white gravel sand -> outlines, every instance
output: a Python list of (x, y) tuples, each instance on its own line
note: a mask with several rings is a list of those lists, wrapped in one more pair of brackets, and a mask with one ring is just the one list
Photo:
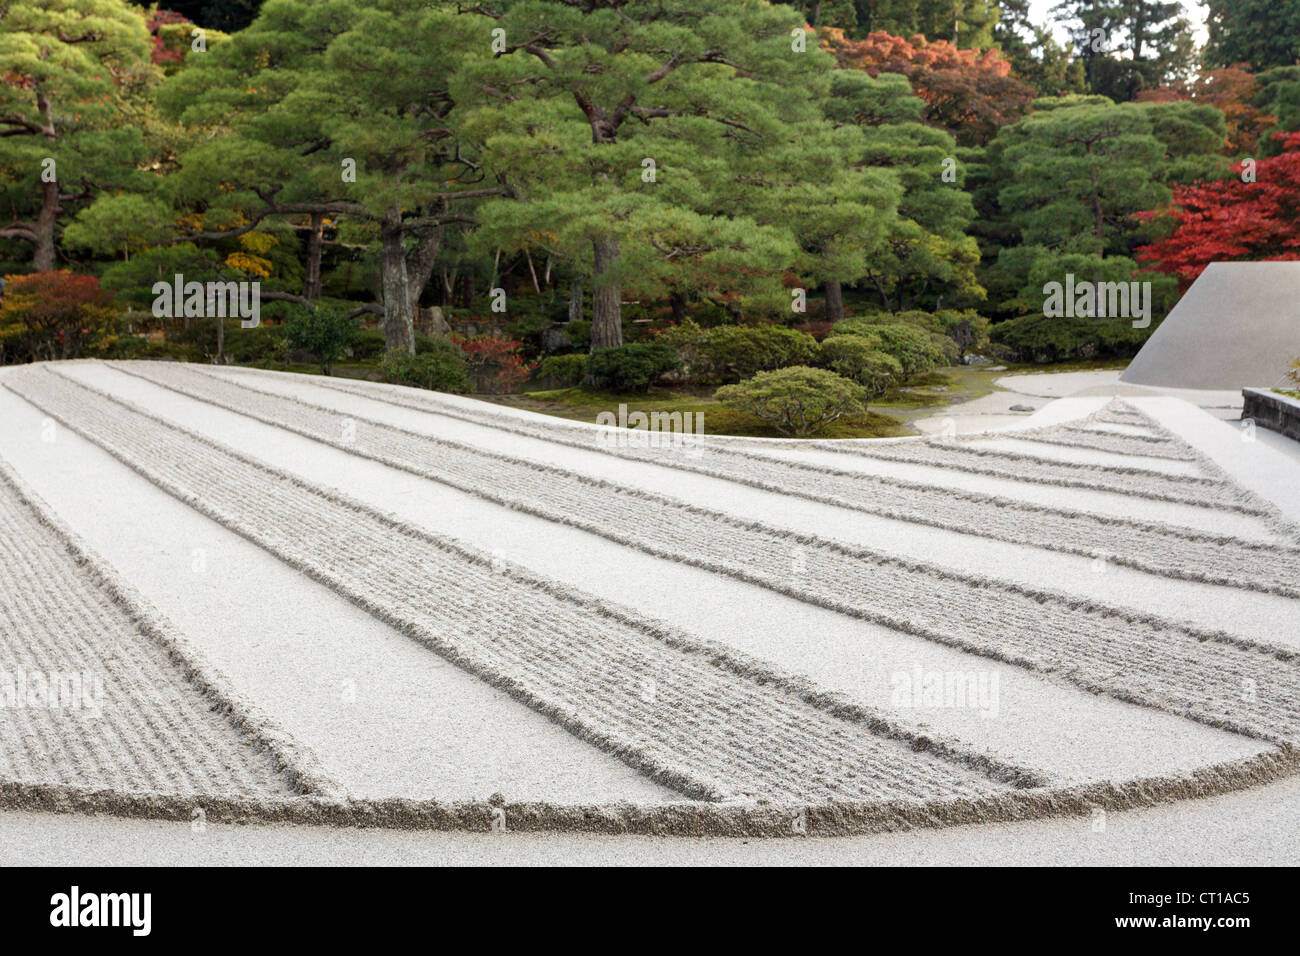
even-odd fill
[[(487, 825), (489, 793), (500, 791), (517, 826), (781, 833), (791, 807), (807, 806), (815, 833), (1114, 808), (1219, 792), (1290, 773), (1292, 759), (1269, 746), (1300, 738), (1300, 642), (1294, 633), (1296, 537), (1273, 480), (1244, 489), (1207, 462), (1223, 449), (1169, 439), (1197, 423), (1116, 407), (1085, 423), (974, 443), (998, 454), (969, 456), (934, 444), (935, 463), (887, 459), (874, 474), (830, 450), (782, 459), (784, 443), (725, 442), (694, 460), (580, 447), (592, 431), (428, 393), (242, 371), (203, 372), (164, 365), (79, 363), (0, 372), (0, 404), (0, 452), (145, 595), (164, 610), (249, 703), (270, 714), (352, 797), (469, 800), (464, 810), (376, 807), (397, 825)], [(252, 804), (253, 815), (348, 821), (365, 806)], [(919, 687), (933, 676), (983, 681), (983, 700), (924, 699)], [(985, 467), (1023, 453), (1039, 461), (1026, 481)], [(61, 420), (50, 448), (35, 448), (49, 416)], [(184, 580), (199, 547), (206, 577)], [(944, 453), (963, 464), (940, 482)], [(283, 402), (273, 392), (292, 393), (319, 407)], [(1127, 494), (1115, 476), (1129, 473), (1138, 487)]]
[[(488, 434), (475, 446), (508, 452), (512, 441), (517, 455), (561, 467), (571, 467), (590, 475), (749, 518), (760, 516), (781, 526), (879, 550), (906, 559), (930, 562), (965, 573), (1003, 578), (1034, 588), (1064, 590), (1092, 600), (1145, 609), (1166, 617), (1269, 640), (1300, 644), (1294, 625), (1295, 601), (1274, 595), (1245, 593), (1229, 588), (1206, 590), (1205, 585), (1137, 572), (1111, 561), (1100, 545), (1096, 554), (1077, 556), (948, 532), (919, 524), (882, 518), (667, 467), (642, 467), (613, 456), (543, 442), (476, 426)], [(475, 437), (459, 430), (456, 420), (398, 409), (409, 414), (389, 423), (439, 437)], [(211, 406), (187, 406), (185, 398), (172, 393), (165, 398), (170, 410), (190, 407), (200, 416), (212, 415)], [(266, 379), (288, 379), (292, 387), (315, 378), (240, 371), (232, 374)], [(252, 429), (247, 435), (260, 434), (264, 446), (270, 433), (257, 431), (253, 423), (241, 417), (229, 423), (233, 429)], [(256, 442), (260, 440), (236, 431), (227, 433), (230, 442)], [(356, 407), (355, 415), (370, 415), (378, 402)], [(438, 394), (436, 402), (454, 404), (470, 401)], [(96, 382), (114, 382), (106, 373), (96, 369)], [(1058, 501), (1075, 506), (1071, 492), (1060, 494)], [(120, 380), (116, 386), (127, 396), (133, 386)], [(316, 442), (294, 447), (308, 455)], [(375, 386), (375, 392), (392, 391), (390, 386)], [(137, 395), (148, 400), (147, 389)]]
[(0, 419), (7, 423), (1, 453), (31, 483), (40, 487), (52, 507), (189, 636), (195, 647), (234, 681), (247, 699), (274, 713), (282, 725), (317, 756), (328, 773), (352, 796), (485, 799), (495, 792), (509, 792), (521, 799), (579, 803), (600, 802), (612, 791), (640, 801), (680, 798), (570, 735), (493, 688), (439, 659), (344, 599), (168, 495), (79, 436), (59, 427), (53, 443), (39, 440), (46, 417), (11, 393), (0, 389)]
[(196, 834), (187, 823), (14, 812), (0, 813), (0, 863), (11, 865), (123, 865), (440, 866), (444, 865), (589, 866), (634, 865), (673, 866), (1153, 866), (1210, 867), (1293, 866), (1300, 853), (1300, 829), (1278, 823), (1300, 817), (1300, 778), (1294, 777), (1271, 784), (1221, 796), (1140, 810), (1009, 823), (847, 837), (766, 839), (682, 838), (555, 833), (445, 833), (356, 830), (307, 826), (210, 826)]

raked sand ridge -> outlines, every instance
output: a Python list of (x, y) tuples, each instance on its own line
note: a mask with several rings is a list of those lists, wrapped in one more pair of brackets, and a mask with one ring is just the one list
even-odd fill
[(6, 806), (187, 819), (197, 805), (211, 818), (411, 827), (763, 835), (867, 832), (1119, 809), (1225, 792), (1294, 773), (1300, 726), (1300, 532), (1268, 487), (1245, 488), (1150, 399), (1094, 400), (1074, 419), (997, 434), (891, 442), (811, 443), (716, 439), (656, 448), (598, 429), (444, 395), (360, 382), (168, 363), (75, 362), (0, 370), (0, 448), (6, 552), (22, 555), (3, 584), (3, 671), (82, 670), (107, 676), (102, 717), (14, 708), (0, 792)]

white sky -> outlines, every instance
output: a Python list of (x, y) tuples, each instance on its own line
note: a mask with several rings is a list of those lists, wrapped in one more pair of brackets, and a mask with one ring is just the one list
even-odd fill
[[(1198, 45), (1203, 45), (1207, 36), (1205, 25), (1207, 9), (1203, 4), (1183, 0), (1183, 6), (1194, 29), (1194, 35)], [(1049, 23), (1051, 10), (1060, 0), (1031, 0), (1030, 7), (1031, 20), (1036, 24), (1044, 24)], [(1069, 39), (1061, 25), (1055, 25), (1054, 34), (1060, 43)]]

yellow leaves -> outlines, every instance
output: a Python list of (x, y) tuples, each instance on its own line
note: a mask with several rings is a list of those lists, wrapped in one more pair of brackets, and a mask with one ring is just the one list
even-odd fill
[(271, 274), (271, 262), (261, 257), (240, 252), (235, 252), (226, 257), (225, 264), (231, 268), (249, 275), (254, 275), (267, 279)]
[(274, 246), (278, 244), (278, 239), (268, 233), (256, 232), (248, 232), (239, 237), (239, 241), (242, 247), (250, 253), (265, 254)]

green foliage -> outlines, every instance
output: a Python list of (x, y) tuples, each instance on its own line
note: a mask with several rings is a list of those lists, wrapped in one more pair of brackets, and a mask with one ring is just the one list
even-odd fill
[(1055, 362), (1075, 358), (1089, 358), (1107, 356), (1133, 356), (1156, 328), (1134, 329), (1131, 320), (1123, 318), (1094, 319), (1090, 318), (1050, 317), (1039, 314), (1024, 316), (994, 325), (991, 335), (993, 341), (1015, 349), (1019, 360), (1034, 362)]
[(571, 353), (569, 354), (548, 356), (541, 361), (538, 374), (550, 383), (551, 388), (567, 388), (577, 386), (585, 376), (589, 356), (582, 353)]
[[(713, 382), (739, 381), (762, 371), (807, 364), (817, 355), (817, 341), (809, 334), (781, 326), (742, 326), (728, 325), (715, 327), (701, 332), (695, 344), (698, 364), (695, 375), (702, 380)], [(675, 333), (684, 339), (691, 333), (687, 331)]]
[(564, 324), (563, 331), (568, 338), (573, 349), (581, 351), (585, 351), (590, 348), (591, 324), (588, 320), (575, 319)]
[(1300, 65), (1279, 67), (1257, 76), (1258, 92), (1251, 100), (1252, 104), (1266, 113), (1277, 118), (1277, 122), (1271, 127), (1263, 131), (1259, 141), (1259, 154), (1265, 156), (1274, 156), (1282, 153), (1282, 144), (1271, 137), (1276, 133), (1300, 131)]
[(771, 371), (761, 372), (744, 382), (719, 388), (715, 394), (718, 401), (769, 422), (783, 435), (801, 437), (816, 434), (841, 417), (864, 412), (866, 396), (863, 387), (831, 371), (803, 366), (797, 366)]
[(991, 324), (988, 318), (973, 310), (942, 310), (934, 314), (941, 324), (945, 334), (952, 340), (957, 349), (958, 362), (963, 360), (968, 352), (978, 349), (987, 343)]
[(151, 126), (147, 96), (160, 74), (150, 61), (151, 40), (142, 14), (119, 0), (43, 0), (5, 4), (0, 19), (0, 127), (5, 148), (0, 149), (0, 204), (5, 210), (2, 237), (22, 241), (31, 248), (34, 271), (54, 269), (60, 228), (87, 200), (105, 190), (147, 188), (150, 177), (142, 171), (150, 161), (144, 131)]
[(441, 344), (429, 351), (415, 354), (400, 349), (388, 351), (384, 356), (381, 366), (381, 372), (386, 382), (444, 392), (465, 393), (469, 391), (470, 385), (465, 358), (460, 349), (446, 339), (440, 339)]
[(1102, 0), (1062, 0), (1056, 7), (1058, 18), (1066, 21), (1073, 35), (1071, 44), (1078, 52), (1090, 90), (1118, 101), (1131, 101), (1142, 91), (1177, 85), (1188, 80), (1198, 65), (1192, 27), (1181, 4), (1175, 0), (1127, 0), (1121, 3)]
[[(821, 125), (819, 100), (829, 85), (832, 61), (811, 36), (804, 51), (792, 52), (792, 31), (801, 30), (804, 18), (789, 7), (764, 3), (719, 4), (711, 0), (675, 0), (671, 3), (588, 4), (503, 0), (493, 5), (494, 16), (472, 24), (481, 36), (498, 27), (509, 37), (545, 37), (545, 44), (512, 44), (505, 55), (474, 61), (458, 72), (451, 86), (464, 141), (481, 154), (487, 166), (509, 178), (524, 201), (491, 199), (480, 207), (473, 247), (481, 254), (529, 249), (558, 259), (593, 286), (593, 344), (598, 348), (619, 344), (622, 289), (634, 297), (659, 299), (686, 292), (728, 299), (737, 309), (755, 301), (774, 305), (783, 291), (782, 273), (800, 254), (793, 231), (757, 205), (760, 193), (784, 191), (773, 171), (805, 138), (809, 124)], [(754, 202), (734, 206), (738, 168), (752, 178)], [(798, 178), (805, 196), (847, 167), (821, 165), (819, 179)], [(477, 36), (468, 46), (487, 49)]]
[[(917, 313), (902, 313), (899, 317), (884, 313), (873, 317), (856, 317), (837, 322), (832, 331), (834, 335), (866, 335), (876, 343), (876, 347), (898, 361), (906, 378), (949, 363), (940, 340), (948, 337), (930, 331), (919, 324), (911, 324), (892, 320)], [(936, 321), (927, 313), (919, 313), (930, 321)]]
[[(254, 328), (245, 329), (237, 322), (227, 322), (223, 345), (225, 356), (236, 364), (266, 366), (287, 363), (289, 346), (284, 327), (262, 324)], [(206, 328), (211, 323), (202, 323)]]
[(1206, 0), (1208, 39), (1205, 51), (1207, 66), (1225, 67), (1244, 62), (1254, 72), (1300, 63), (1300, 0)]
[(332, 366), (353, 342), (359, 330), (359, 320), (348, 319), (340, 310), (319, 306), (314, 308), (308, 307), (299, 307), (290, 311), (284, 327), (286, 340), (290, 348), (303, 350), (312, 354), (320, 365), (322, 373), (329, 374)]
[[(351, 357), (355, 360), (361, 362), (370, 361), (382, 358), (386, 351), (385, 335), (382, 329), (372, 329), (360, 328), (357, 332), (351, 344)], [(424, 336), (416, 336), (417, 352), (421, 351), (421, 340)]]
[(174, 212), (158, 200), (138, 194), (124, 193), (105, 197), (79, 213), (76, 219), (65, 228), (63, 238), (66, 246), (73, 249), (85, 249), (104, 255), (129, 254), (133, 251), (164, 241), (172, 235), (176, 217)]
[(644, 393), (653, 382), (663, 375), (680, 367), (681, 361), (672, 347), (661, 343), (633, 343), (622, 346), (597, 350), (588, 356), (586, 370), (587, 384), (592, 388), (622, 393)]
[(880, 396), (893, 384), (903, 378), (902, 366), (893, 356), (876, 348), (868, 335), (831, 335), (820, 344), (820, 362), (838, 374), (863, 386), (869, 396)]

